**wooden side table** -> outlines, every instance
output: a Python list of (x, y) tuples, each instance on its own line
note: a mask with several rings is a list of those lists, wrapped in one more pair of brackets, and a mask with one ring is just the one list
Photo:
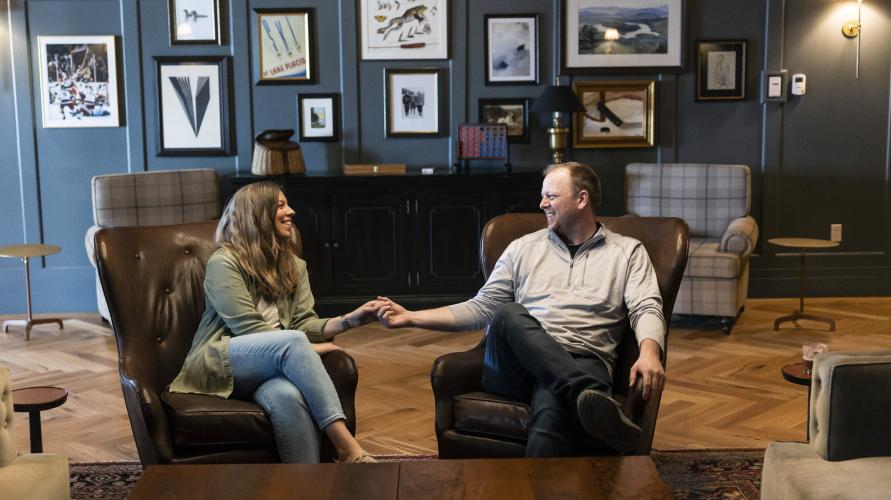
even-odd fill
[(53, 318), (45, 318), (37, 319), (33, 318), (31, 301), (29, 259), (33, 257), (42, 257), (57, 253), (62, 249), (56, 245), (40, 244), (21, 244), (0, 247), (0, 257), (17, 258), (21, 258), (25, 266), (26, 288), (27, 312), (27, 319), (23, 320), (8, 320), (3, 323), (3, 333), (8, 332), (9, 326), (25, 326), (25, 340), (28, 341), (30, 337), (30, 332), (33, 326), (38, 324), (57, 323), (60, 329), (64, 329), (61, 319)]
[(30, 444), (32, 453), (43, 453), (40, 412), (60, 406), (67, 400), (68, 394), (67, 389), (56, 387), (30, 387), (13, 390), (12, 394), (14, 411), (29, 413)]
[(785, 365), (781, 370), (783, 378), (787, 381), (794, 384), (807, 386), (808, 390), (808, 399), (806, 433), (807, 440), (809, 441), (809, 423), (810, 413), (809, 409), (811, 396), (811, 380), (812, 374), (805, 371), (805, 367), (803, 362)]
[(830, 248), (837, 247), (840, 243), (827, 240), (808, 238), (772, 238), (767, 241), (774, 245), (791, 248), (798, 248), (800, 253), (800, 307), (790, 315), (784, 316), (776, 319), (774, 323), (774, 330), (779, 330), (780, 323), (789, 322), (794, 322), (800, 319), (811, 320), (826, 323), (830, 326), (829, 331), (835, 331), (835, 320), (831, 318), (817, 315), (804, 313), (804, 291), (805, 269), (805, 248)]

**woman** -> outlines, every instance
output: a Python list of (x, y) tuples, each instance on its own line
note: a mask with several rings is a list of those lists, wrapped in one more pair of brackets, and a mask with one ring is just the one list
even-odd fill
[(225, 398), (252, 399), (266, 411), (272, 423), (280, 457), (283, 462), (315, 463), (319, 461), (320, 438), (317, 429), (322, 429), (334, 444), (339, 460), (345, 462), (374, 462), (349, 432), (335, 388), (319, 356), (341, 348), (330, 342), (336, 335), (373, 319), (373, 302), (366, 303), (351, 313), (330, 319), (318, 317), (313, 309), (314, 303), (304, 261), (297, 257), (292, 218), (294, 213), (278, 186), (270, 182), (259, 182), (239, 189), (225, 208), (215, 233), (216, 249), (208, 260), (204, 285), (206, 308), (181, 372), (169, 387), (171, 392), (207, 394)]

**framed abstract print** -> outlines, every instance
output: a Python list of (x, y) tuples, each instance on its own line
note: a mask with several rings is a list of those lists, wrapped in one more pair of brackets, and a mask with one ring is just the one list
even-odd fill
[(607, 80), (603, 81), (576, 81), (572, 87), (586, 109), (585, 113), (574, 113), (573, 144), (574, 148), (614, 148), (649, 147), (654, 145), (654, 109), (655, 81), (620, 81)]
[(511, 84), (539, 84), (538, 14), (528, 14), (526, 15), (485, 15), (486, 80), (486, 85)]

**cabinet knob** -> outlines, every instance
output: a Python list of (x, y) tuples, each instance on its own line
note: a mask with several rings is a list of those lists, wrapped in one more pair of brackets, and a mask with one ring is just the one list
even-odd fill
[(323, 245), (324, 248), (329, 248), (331, 247), (331, 243), (329, 242), (324, 242)]
[(333, 247), (334, 248), (339, 248), (339, 243), (335, 241), (331, 244)]

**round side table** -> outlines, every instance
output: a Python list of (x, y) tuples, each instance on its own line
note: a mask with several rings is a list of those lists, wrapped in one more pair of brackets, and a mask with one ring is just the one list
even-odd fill
[(809, 424), (810, 410), (811, 388), (811, 373), (806, 373), (805, 370), (804, 363), (802, 362), (783, 366), (781, 370), (783, 378), (787, 381), (799, 385), (803, 385), (808, 387), (808, 398), (807, 419), (806, 436), (809, 442)]
[(15, 258), (21, 258), (25, 267), (27, 312), (27, 319), (23, 320), (9, 320), (4, 322), (3, 327), (3, 333), (9, 332), (9, 326), (25, 326), (25, 340), (28, 341), (30, 337), (30, 332), (33, 326), (38, 324), (57, 323), (60, 329), (63, 329), (63, 324), (61, 320), (56, 318), (43, 318), (37, 319), (33, 318), (32, 311), (30, 285), (29, 259), (35, 257), (41, 257), (50, 255), (60, 252), (61, 248), (55, 245), (43, 244), (20, 244), (0, 247), (0, 257)]
[(67, 400), (68, 394), (67, 389), (56, 387), (31, 387), (12, 390), (13, 408), (15, 412), (29, 412), (29, 422), (31, 453), (43, 453), (40, 412), (60, 406)]
[(772, 238), (767, 241), (773, 245), (790, 248), (798, 248), (800, 255), (800, 308), (789, 315), (785, 316), (776, 319), (774, 323), (774, 330), (779, 330), (780, 323), (789, 322), (794, 322), (800, 319), (812, 320), (829, 324), (829, 331), (835, 331), (835, 320), (831, 318), (827, 317), (804, 313), (804, 294), (805, 272), (805, 249), (810, 248), (830, 248), (837, 247), (840, 243), (832, 241), (810, 238)]

